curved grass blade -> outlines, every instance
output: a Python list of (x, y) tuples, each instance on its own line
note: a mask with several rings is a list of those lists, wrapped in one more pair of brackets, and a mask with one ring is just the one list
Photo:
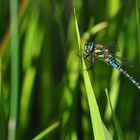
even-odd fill
[(83, 34), (82, 39), (82, 43), (85, 44), (85, 42), (89, 39), (91, 35), (95, 35), (95, 34), (108, 26), (108, 23), (105, 21), (104, 21), (100, 23), (91, 28), (91, 29)]
[[(84, 70), (86, 71), (83, 71), (85, 85), (86, 89), (87, 95), (89, 106), (91, 118), (93, 130), (94, 135), (95, 139), (96, 140), (105, 140), (106, 138), (105, 139), (105, 134), (101, 118), (98, 107), (95, 96), (94, 95), (94, 94), (90, 80), (88, 73), (88, 71)], [(86, 69), (85, 63), (83, 59), (82, 61), (83, 65), (83, 69)]]
[[(84, 70), (86, 71), (83, 71), (84, 80), (86, 89), (87, 95), (89, 106), (91, 118), (93, 130), (95, 140), (109, 140), (109, 137), (105, 137), (110, 133), (104, 134), (107, 132), (104, 129), (103, 125), (99, 111), (95, 96), (94, 95), (94, 94), (90, 80), (88, 73), (88, 71)], [(77, 20), (75, 12), (75, 9), (74, 11), (75, 23), (77, 36), (78, 42), (78, 46), (80, 51), (80, 38), (79, 31), (78, 27)], [(82, 59), (83, 69), (86, 69), (86, 67), (83, 57)]]

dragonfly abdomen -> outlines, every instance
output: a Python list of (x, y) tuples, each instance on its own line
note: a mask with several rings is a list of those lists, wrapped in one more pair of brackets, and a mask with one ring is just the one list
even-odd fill
[(114, 68), (116, 68), (120, 66), (116, 63), (115, 59), (111, 58), (109, 58), (105, 59), (105, 61), (106, 63)]
[(127, 71), (125, 70), (120, 66), (117, 66), (119, 67), (115, 67), (122, 72), (131, 82), (132, 80), (132, 84), (133, 82), (140, 90), (140, 83), (136, 81), (133, 77), (129, 75)]

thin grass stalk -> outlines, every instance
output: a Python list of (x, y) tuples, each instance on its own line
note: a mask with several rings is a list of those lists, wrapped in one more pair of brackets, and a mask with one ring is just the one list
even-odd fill
[(137, 33), (138, 45), (139, 59), (139, 65), (140, 63), (140, 38), (139, 40), (140, 36), (140, 13), (139, 15), (140, 9), (140, 1), (138, 0), (136, 0), (136, 14), (137, 28)]
[(19, 76), (19, 58), (18, 54), (19, 50), (18, 45), (19, 44), (18, 37), (18, 1), (16, 0), (10, 0), (10, 7), (11, 25), (11, 88), (10, 105), (10, 114), (9, 119), (8, 136), (8, 140), (16, 140), (17, 138), (17, 123), (18, 103), (18, 96), (19, 88), (18, 90), (19, 84), (19, 80), (18, 82)]
[(109, 105), (111, 110), (113, 120), (115, 128), (117, 135), (118, 140), (124, 140), (124, 137), (119, 123), (115, 113), (113, 110), (113, 108), (110, 97), (109, 96), (108, 91), (109, 90), (105, 89), (106, 95), (108, 102)]
[(42, 139), (48, 134), (58, 127), (60, 123), (58, 122), (56, 122), (54, 123), (46, 129), (39, 134), (35, 137), (31, 140), (41, 140)]

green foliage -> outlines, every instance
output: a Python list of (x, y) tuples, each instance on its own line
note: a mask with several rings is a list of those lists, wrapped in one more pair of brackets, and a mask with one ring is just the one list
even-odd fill
[[(54, 139), (67, 140), (109, 139), (127, 139), (129, 140), (138, 139), (140, 130), (140, 112), (139, 107), (140, 91), (125, 77), (118, 71), (107, 66), (103, 63), (97, 60), (94, 68), (89, 71), (85, 71), (85, 63), (82, 59), (81, 50), (86, 42), (93, 41), (97, 44), (103, 44), (112, 41), (116, 42), (120, 49), (119, 55), (126, 58), (135, 64), (135, 68), (124, 67), (136, 80), (140, 81), (140, 40), (139, 42), (140, 34), (140, 1), (127, 0), (125, 1), (114, 0), (84, 1), (78, 0), (74, 1), (70, 0), (60, 0), (58, 1), (44, 0), (39, 1), (35, 0), (22, 1), (12, 0), (10, 2), (6, 0), (1, 0), (0, 18), (1, 22), (0, 31), (0, 55), (1, 59), (0, 66), (0, 139), (5, 140), (24, 139), (33, 139), (31, 138), (54, 140)], [(110, 101), (107, 101), (105, 94), (105, 88), (107, 88), (109, 93)], [(76, 16), (72, 13), (75, 9)]]

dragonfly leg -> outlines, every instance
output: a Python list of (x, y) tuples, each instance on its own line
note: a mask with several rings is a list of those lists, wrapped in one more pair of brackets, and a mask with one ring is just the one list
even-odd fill
[(83, 56), (78, 52), (77, 51), (76, 55), (81, 58)]
[(86, 55), (85, 55), (84, 59), (88, 58), (90, 55), (90, 54)]
[(85, 60), (89, 63), (92, 63), (85, 58), (87, 58), (91, 55), (88, 54), (88, 55), (83, 54), (81, 55), (78, 51), (76, 54), (76, 55), (81, 58), (83, 57), (81, 56), (83, 55)]
[(77, 57), (78, 55), (81, 59), (83, 55), (85, 57), (88, 55), (83, 54), (82, 51), (85, 52), (83, 49), (79, 49), (81, 50), (79, 53), (79, 51), (76, 53)]
[[(83, 54), (81, 55), (79, 52), (75, 54), (81, 58), (82, 56), (83, 55), (85, 61), (86, 61), (90, 64), (92, 65), (90, 67), (83, 70), (84, 72), (84, 70), (88, 70), (88, 71), (92, 69), (94, 65), (95, 61), (94, 62), (94, 57), (90, 54), (84, 55), (86, 54)], [(90, 56), (90, 60), (86, 59)]]
[(92, 65), (88, 68), (87, 68), (83, 70), (88, 70), (88, 71), (92, 69), (94, 66), (95, 62), (94, 57), (91, 56), (90, 60), (91, 58), (91, 61), (88, 61), (86, 58), (85, 60), (89, 63)]

